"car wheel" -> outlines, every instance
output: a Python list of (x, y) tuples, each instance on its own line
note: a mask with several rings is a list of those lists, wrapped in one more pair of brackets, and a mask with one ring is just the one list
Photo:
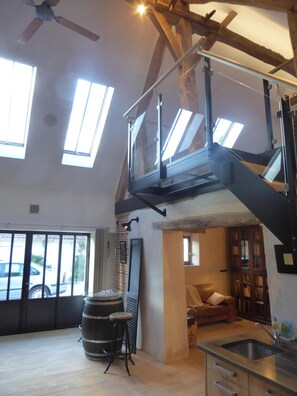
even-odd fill
[[(42, 286), (34, 286), (29, 292), (29, 298), (31, 299), (38, 298), (42, 298)], [(50, 297), (49, 296), (49, 291), (47, 287), (44, 287), (44, 298)]]

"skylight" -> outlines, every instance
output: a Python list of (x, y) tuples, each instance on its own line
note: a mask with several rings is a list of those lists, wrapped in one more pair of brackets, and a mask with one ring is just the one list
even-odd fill
[(34, 67), (9, 60), (0, 58), (0, 106), (1, 110), (0, 115), (0, 156), (12, 158), (24, 159), (25, 155), (28, 133), (36, 74), (36, 67)]
[(223, 146), (228, 148), (232, 148), (234, 145), (242, 130), (244, 126), (244, 125), (239, 123), (233, 122), (222, 118), (218, 118), (215, 124), (215, 125), (213, 133), (213, 142), (216, 142)]
[(179, 109), (175, 119), (170, 130), (167, 138), (164, 145), (164, 149), (162, 157), (162, 161), (166, 160), (174, 155), (187, 127), (187, 126), (193, 112), (183, 109)]
[(77, 85), (65, 142), (62, 164), (69, 165), (92, 168), (97, 154), (114, 90), (114, 88), (79, 79)]

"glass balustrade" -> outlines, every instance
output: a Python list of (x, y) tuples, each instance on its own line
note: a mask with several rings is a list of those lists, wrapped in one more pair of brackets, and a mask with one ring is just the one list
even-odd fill
[(212, 113), (214, 125), (213, 130), (213, 141), (229, 149), (250, 169), (257, 174), (273, 188), (280, 192), (286, 193), (287, 183), (285, 156), (284, 133), (280, 116), (280, 100), (288, 94), (292, 97), (293, 93), (283, 89), (274, 83), (269, 83), (239, 70), (233, 70), (229, 67), (212, 61), (212, 77), (211, 81), (212, 91)]
[[(140, 100), (126, 116), (130, 120), (129, 141), (129, 178), (133, 189), (133, 183), (144, 179), (148, 181), (140, 185), (144, 188), (150, 187), (163, 188), (206, 185), (219, 182), (212, 172), (209, 160), (213, 141), (229, 150), (247, 167), (262, 178), (266, 183), (279, 192), (287, 195), (287, 172), (285, 138), (280, 113), (280, 100), (288, 98), (292, 103), (292, 109), (297, 111), (297, 97), (293, 89), (283, 87), (281, 83), (269, 82), (255, 75), (236, 69), (218, 61), (211, 60), (211, 75), (209, 80), (205, 79), (207, 71), (205, 62), (194, 52), (174, 69)], [(291, 117), (292, 129), (297, 131), (297, 117)], [(207, 129), (212, 136), (207, 137)], [(212, 125), (207, 128), (209, 121)]]

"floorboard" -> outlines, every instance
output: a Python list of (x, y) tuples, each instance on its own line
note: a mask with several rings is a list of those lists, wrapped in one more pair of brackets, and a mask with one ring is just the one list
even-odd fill
[[(125, 370), (124, 362), (118, 360), (113, 363), (107, 374), (103, 374), (107, 361), (93, 361), (86, 358), (84, 352), (82, 343), (78, 341), (80, 335), (79, 328), (61, 330), (0, 337), (0, 396), (40, 396), (44, 395), (67, 396), (86, 396), (90, 395), (111, 396), (135, 395), (152, 396), (204, 396), (204, 354), (196, 348), (191, 348), (188, 358), (166, 365), (156, 361), (142, 351), (138, 351), (133, 357), (136, 366), (129, 365), (131, 376), (129, 377)], [(232, 324), (222, 323), (199, 327), (197, 331), (197, 342), (202, 342), (208, 339), (220, 338), (225, 336), (240, 334), (255, 328), (254, 323), (242, 320)]]

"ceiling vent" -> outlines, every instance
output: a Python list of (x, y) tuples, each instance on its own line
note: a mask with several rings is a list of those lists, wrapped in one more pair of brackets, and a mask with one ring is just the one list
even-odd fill
[(39, 214), (40, 208), (41, 207), (37, 204), (30, 204), (29, 213), (32, 214)]

